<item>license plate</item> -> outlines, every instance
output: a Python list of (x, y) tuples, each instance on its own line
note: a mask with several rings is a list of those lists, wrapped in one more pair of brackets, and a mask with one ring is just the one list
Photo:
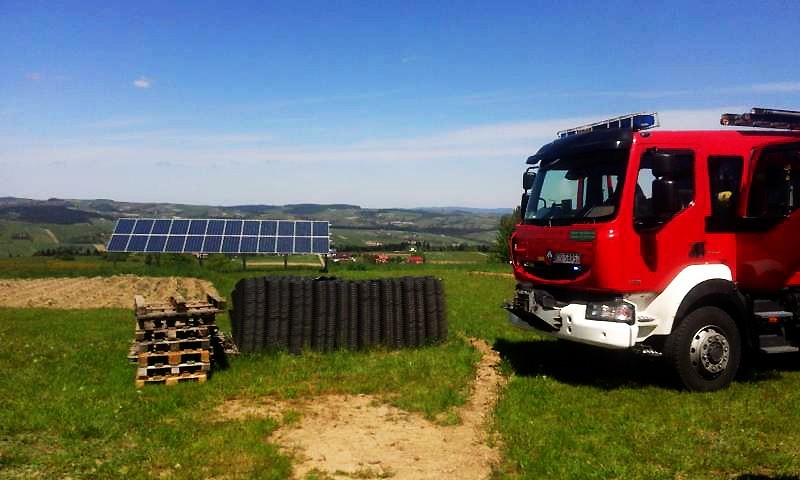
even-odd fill
[(580, 254), (576, 253), (555, 253), (553, 260), (554, 263), (578, 265), (580, 264)]

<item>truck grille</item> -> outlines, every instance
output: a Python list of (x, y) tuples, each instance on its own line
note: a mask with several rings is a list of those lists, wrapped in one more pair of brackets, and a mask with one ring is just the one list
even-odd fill
[(586, 269), (586, 265), (558, 264), (554, 263), (550, 264), (543, 262), (530, 262), (523, 265), (525, 271), (540, 278), (554, 280), (567, 280), (574, 279), (585, 273)]

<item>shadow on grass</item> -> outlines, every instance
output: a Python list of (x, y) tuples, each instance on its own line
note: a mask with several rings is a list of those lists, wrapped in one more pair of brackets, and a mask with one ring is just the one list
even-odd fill
[[(500, 337), (493, 347), (517, 376), (549, 376), (561, 382), (573, 385), (591, 386), (607, 390), (623, 387), (632, 388), (652, 386), (674, 389), (682, 388), (663, 358), (645, 357), (626, 350), (612, 350), (563, 341), (541, 340), (512, 341)], [(762, 355), (755, 355), (736, 381), (754, 383), (780, 378), (783, 371), (800, 371), (800, 354)]]
[(776, 379), (780, 378), (783, 372), (796, 372), (800, 371), (800, 354), (796, 353), (785, 353), (768, 355), (761, 353), (754, 354), (749, 363), (745, 363), (744, 371), (740, 375), (739, 381), (748, 383), (750, 382), (754, 383)]
[(579, 344), (549, 340), (512, 341), (501, 338), (496, 341), (494, 347), (513, 370), (516, 375), (525, 376), (549, 376), (561, 382), (576, 385), (592, 386), (604, 389), (613, 389), (621, 387), (643, 387), (652, 385), (669, 387), (675, 385), (662, 363), (656, 359), (639, 356), (625, 350), (611, 350)]

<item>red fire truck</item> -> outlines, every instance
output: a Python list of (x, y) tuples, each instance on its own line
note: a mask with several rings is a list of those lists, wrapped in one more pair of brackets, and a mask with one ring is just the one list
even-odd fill
[(760, 351), (771, 353), (797, 351), (800, 344), (800, 112), (756, 108), (746, 114), (722, 114), (721, 123), (732, 128), (706, 131), (665, 131), (658, 128), (657, 114), (633, 114), (559, 132), (555, 141), (544, 146), (526, 161), (531, 165), (523, 176), (522, 220), (510, 239), (513, 271), (518, 282), (514, 299), (507, 307), (514, 323), (549, 333), (559, 339), (665, 357), (689, 390), (710, 391), (728, 386), (745, 356)]

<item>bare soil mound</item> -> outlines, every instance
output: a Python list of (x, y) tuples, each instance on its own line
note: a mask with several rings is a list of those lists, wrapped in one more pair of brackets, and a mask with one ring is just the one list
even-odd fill
[(282, 426), (271, 438), (295, 457), (294, 476), (303, 479), (309, 472), (318, 472), (321, 478), (348, 479), (357, 478), (430, 479), (482, 479), (490, 476), (492, 466), (500, 460), (497, 445), (486, 434), (486, 422), (496, 403), (499, 390), (505, 380), (496, 369), (501, 358), (484, 340), (470, 339), (471, 344), (482, 353), (469, 401), (457, 411), (463, 423), (453, 426), (442, 426), (424, 419), (421, 415), (407, 412), (386, 404), (369, 395), (329, 395), (295, 403), (278, 402), (267, 399), (257, 402), (237, 400), (228, 401), (217, 410), (222, 419), (238, 419), (250, 417), (271, 417), (279, 419), (289, 410), (302, 412), (301, 421)]
[(70, 309), (97, 308), (132, 308), (134, 295), (142, 295), (150, 301), (162, 301), (177, 293), (188, 299), (205, 298), (206, 292), (216, 292), (209, 281), (192, 278), (168, 277), (141, 277), (133, 275), (121, 275), (110, 277), (53, 278), (21, 280), (0, 279), (0, 306), (20, 308), (47, 308)]

